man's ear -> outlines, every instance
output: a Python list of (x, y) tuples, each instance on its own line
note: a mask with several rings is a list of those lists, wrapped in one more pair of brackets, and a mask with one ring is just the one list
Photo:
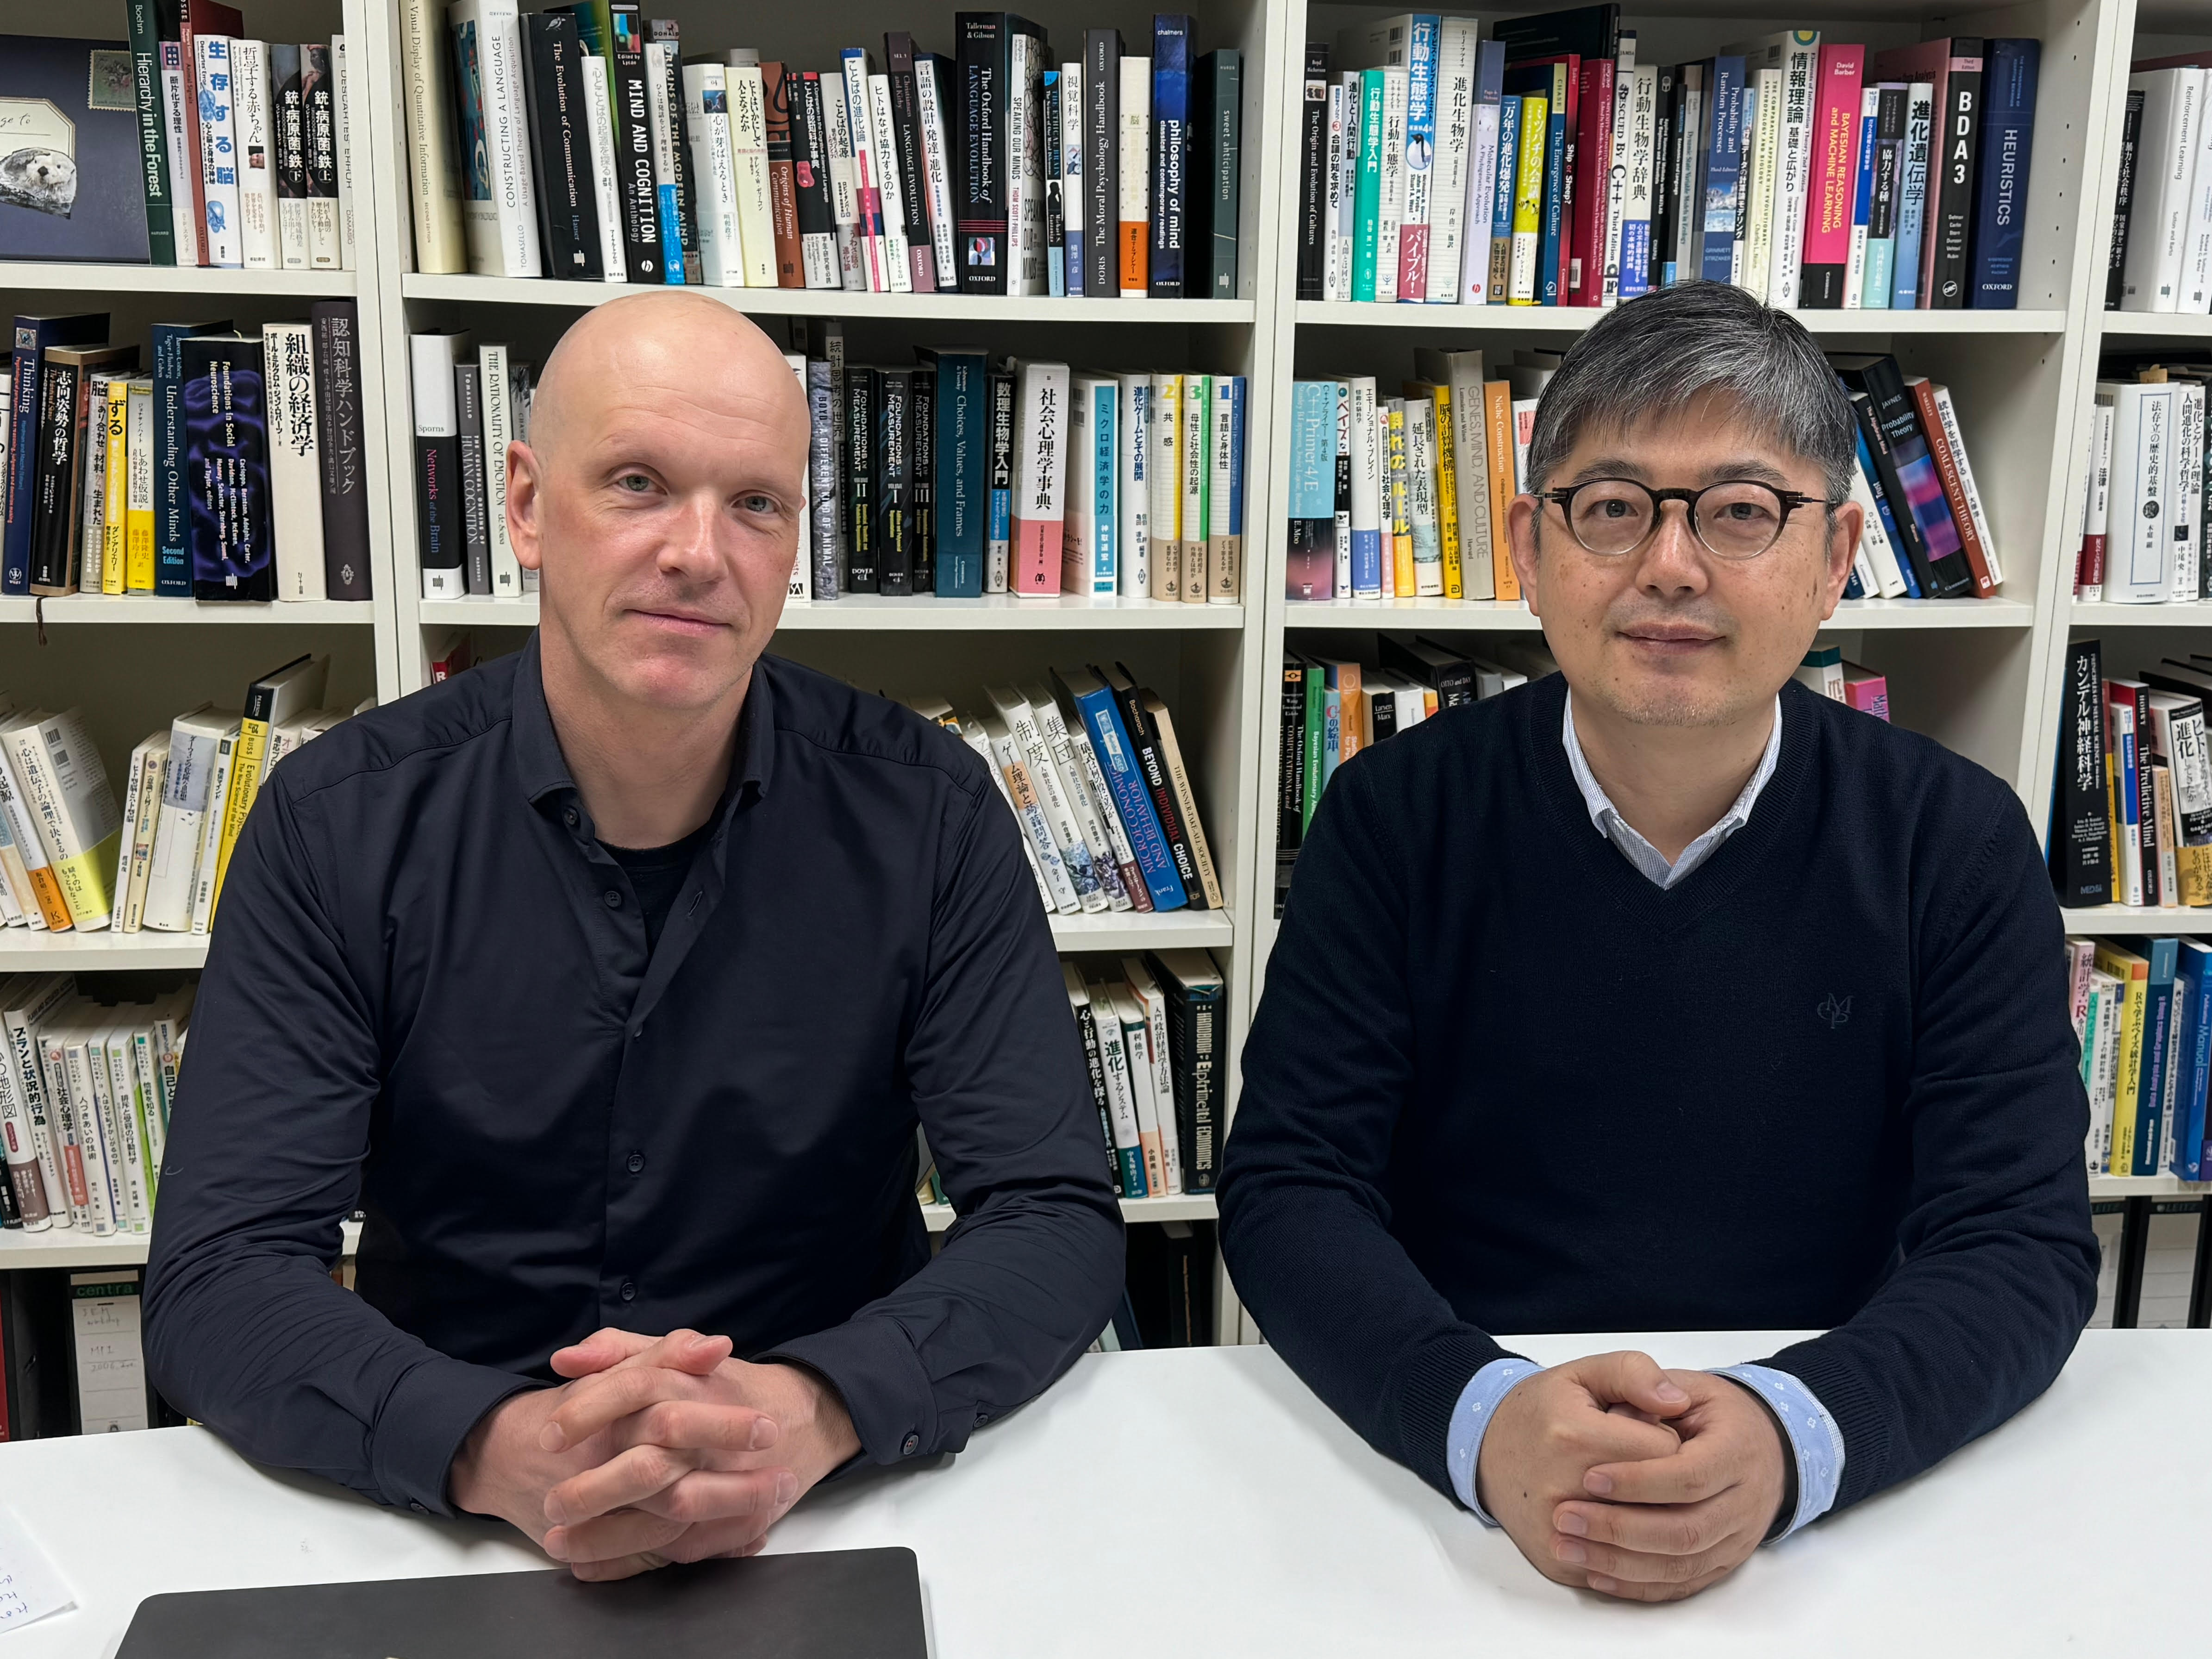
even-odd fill
[(508, 481), (506, 506), (508, 538), (518, 562), (524, 568), (536, 570), (542, 568), (538, 530), (538, 514), (542, 503), (538, 462), (532, 448), (517, 440), (509, 443), (507, 460)]
[(1832, 615), (1848, 582), (1864, 525), (1863, 507), (1856, 501), (1848, 501), (1832, 510), (1826, 543), (1821, 617), (1824, 621)]
[(1538, 522), (1544, 504), (1539, 497), (1523, 493), (1515, 497), (1510, 504), (1506, 527), (1509, 555), (1525, 601), (1532, 615), (1540, 615), (1539, 590), (1536, 578)]

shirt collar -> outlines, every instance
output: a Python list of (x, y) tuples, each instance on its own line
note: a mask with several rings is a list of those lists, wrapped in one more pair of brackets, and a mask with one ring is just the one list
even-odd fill
[[(1601, 836), (1611, 836), (1608, 818), (1632, 830), (1592, 773), (1577, 734), (1572, 710), (1572, 693), (1569, 687), (1564, 700), (1562, 740), (1569, 763), (1593, 826)], [(1782, 741), (1782, 699), (1777, 693), (1770, 738), (1754, 772), (1726, 813), (1698, 841), (1717, 832), (1729, 832), (1747, 823), (1759, 796), (1777, 769)]]
[[(535, 805), (558, 793), (575, 794), (577, 789), (561, 750), (544, 693), (539, 635), (533, 629), (526, 645), (514, 678), (513, 721), (518, 763), (526, 797)], [(732, 775), (715, 817), (725, 818), (748, 784), (764, 795), (771, 780), (775, 745), (775, 729), (773, 659), (764, 655), (756, 662), (742, 708)]]

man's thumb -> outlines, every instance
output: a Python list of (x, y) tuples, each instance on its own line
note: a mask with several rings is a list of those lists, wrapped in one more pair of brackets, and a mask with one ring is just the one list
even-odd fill
[(1689, 1403), (1689, 1395), (1669, 1379), (1666, 1372), (1650, 1356), (1638, 1352), (1626, 1351), (1592, 1356), (1576, 1362), (1569, 1369), (1581, 1384), (1601, 1404), (1625, 1403), (1657, 1418), (1670, 1418), (1680, 1413)]

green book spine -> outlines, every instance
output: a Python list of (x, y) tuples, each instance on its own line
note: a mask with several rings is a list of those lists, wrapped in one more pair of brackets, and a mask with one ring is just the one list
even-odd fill
[[(162, 37), (155, 0), (127, 0), (126, 10), (142, 147), (142, 170), (151, 264), (174, 267), (176, 258), (166, 125), (164, 118), (158, 46)], [(177, 39), (178, 25), (173, 7), (169, 8), (168, 39)]]
[(1193, 259), (1191, 297), (1222, 299), (1237, 298), (1237, 246), (1241, 156), (1241, 52), (1224, 48), (1207, 54), (1203, 64), (1206, 81), (1204, 94), (1209, 131), (1208, 143), (1213, 167), (1207, 205), (1208, 252), (1203, 259)]
[(1324, 672), (1309, 659), (1305, 674), (1306, 708), (1304, 770), (1305, 781), (1302, 806), (1304, 828), (1309, 828), (1321, 797), (1322, 782), (1326, 691)]
[(1379, 241), (1380, 185), (1382, 118), (1385, 76), (1381, 70), (1367, 70), (1361, 76), (1360, 155), (1355, 199), (1355, 228), (1352, 298), (1356, 301), (1375, 301), (1376, 295), (1376, 265)]

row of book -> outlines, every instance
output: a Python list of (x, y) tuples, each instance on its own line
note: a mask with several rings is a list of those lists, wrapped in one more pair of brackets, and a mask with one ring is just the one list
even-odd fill
[(152, 325), (149, 346), (110, 343), (106, 313), (15, 317), (10, 370), (0, 404), (0, 595), (143, 594), (213, 601), (368, 600), (371, 596), (368, 500), (370, 477), (363, 441), (356, 301), (317, 301), (307, 322), (267, 322), (248, 335), (223, 320)]
[(1155, 15), (1146, 57), (1127, 53), (1117, 29), (1085, 30), (1079, 57), (1056, 62), (1045, 29), (1010, 12), (956, 12), (952, 56), (924, 51), (908, 31), (884, 34), (883, 72), (867, 46), (843, 48), (835, 68), (807, 70), (746, 47), (687, 58), (676, 21), (644, 19), (638, 4), (600, 0), (523, 15), (512, 0), (403, 0), (401, 34), (416, 269), (427, 272), (866, 292), (1232, 299), (1237, 295), (1243, 55), (1233, 48), (1198, 54), (1194, 18)]
[(2077, 638), (2068, 647), (2059, 723), (2048, 854), (2059, 902), (2070, 908), (2114, 903), (2174, 908), (2212, 907), (2212, 755), (2208, 755), (2206, 708), (2212, 705), (2212, 655), (2170, 658), (2146, 665), (2131, 678), (2106, 675), (2100, 641)]
[[(1401, 398), (1382, 396), (1373, 376), (1295, 381), (1291, 411), (1286, 594), (1292, 600), (1427, 597), (1518, 601), (1522, 596), (1510, 562), (1505, 521), (1513, 498), (1528, 489), (1526, 460), (1539, 400), (1563, 354), (1524, 347), (1488, 379), (1481, 351), (1419, 349)], [(1996, 592), (2003, 574), (1948, 388), (1902, 370), (1891, 356), (1830, 354), (1856, 417), (1859, 462), (1850, 493), (1865, 511), (1846, 598), (1985, 598)]]
[(2072, 591), (2078, 600), (2137, 604), (2186, 603), (2212, 597), (2212, 562), (2204, 558), (2209, 484), (2212, 484), (2212, 443), (2207, 436), (2207, 387), (2212, 386), (2212, 362), (2179, 363), (2109, 356), (2095, 389), (2084, 470), (2083, 518)]
[(303, 655), (256, 679), (247, 689), (243, 712), (200, 704), (134, 746), (119, 801), (80, 710), (16, 712), (0, 693), (0, 923), (40, 931), (208, 933), (233, 849), (268, 770), (286, 754), (356, 711), (318, 707), (327, 685), (328, 658)]
[(1308, 301), (1604, 307), (1690, 279), (1735, 283), (1774, 306), (1810, 308), (2014, 308), (2018, 301), (2040, 55), (2039, 40), (1955, 37), (1880, 52), (1800, 29), (1764, 36), (1673, 67), (1638, 63), (1638, 38), (1611, 3), (1496, 21), (1485, 42), (1476, 19), (1411, 13), (1344, 28), (1337, 44), (1305, 46), (1297, 295)]
[(1023, 844), (1045, 909), (1057, 915), (1224, 908), (1224, 901), (1172, 716), (1164, 701), (1119, 665), (1049, 672), (1050, 683), (987, 688), (982, 711), (958, 710), (940, 697), (910, 698), (909, 707), (957, 734), (982, 758), (1021, 829)]
[(79, 993), (70, 975), (0, 978), (0, 1141), (4, 1141), (7, 1178), (0, 1186), (0, 1208), (9, 1224), (32, 1231), (75, 1228), (99, 1236), (149, 1233), (169, 1116), (196, 982), (143, 1001), (100, 1000)]
[(1209, 1192), (1214, 1188), (1224, 1038), (1224, 977), (1205, 950), (1182, 949), (1118, 958), (1096, 965), (1062, 958), (1061, 973), (1083, 1044), (1110, 1174), (1118, 1197), (1133, 1199)]
[(2084, 1154), (2090, 1175), (2172, 1176), (2186, 1181), (2203, 1180), (2207, 1093), (2212, 1090), (2212, 944), (2190, 939), (2154, 938), (2120, 942), (2069, 938), (2065, 946), (2070, 977), (2071, 1010), (2091, 1110)]
[(2206, 155), (2206, 100), (2212, 95), (2212, 52), (2141, 59), (2132, 64), (2121, 121), (2119, 156), (2104, 295), (2105, 310), (2183, 314), (2212, 313), (2212, 155)]
[(0, 259), (127, 262), (297, 271), (354, 269), (356, 241), (347, 43), (343, 36), (301, 45), (248, 39), (239, 11), (210, 0), (125, 0), (129, 40), (106, 40), (34, 36), (0, 36), (0, 100), (9, 110), (7, 161), (0, 165), (0, 202), (23, 211), (0, 212)]
[[(789, 597), (830, 601), (845, 594), (1121, 598), (1228, 605), (1242, 599), (1247, 380), (1236, 375), (1085, 372), (1060, 362), (992, 358), (978, 347), (920, 348), (913, 367), (848, 363), (841, 325), (831, 320), (805, 326), (803, 351), (786, 356), (809, 401), (810, 453), (801, 532)], [(419, 548), (425, 598), (518, 597), (531, 587), (508, 544), (505, 512), (507, 441), (526, 441), (536, 372), (508, 347), (448, 330), (410, 336)]]

